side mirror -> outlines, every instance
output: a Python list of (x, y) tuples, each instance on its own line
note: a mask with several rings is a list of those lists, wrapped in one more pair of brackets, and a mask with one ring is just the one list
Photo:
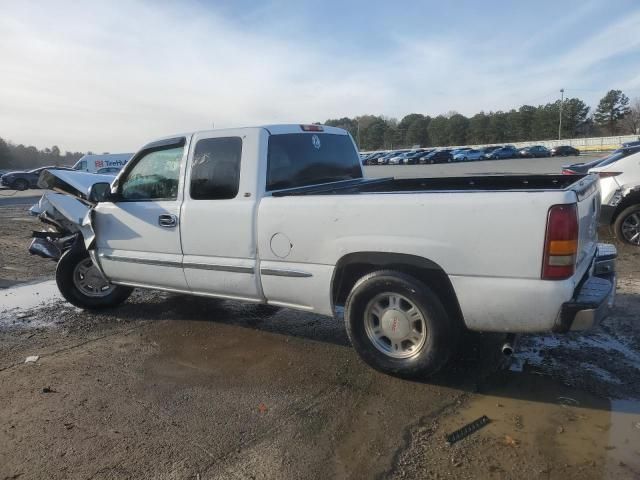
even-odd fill
[(107, 201), (111, 198), (111, 184), (104, 182), (99, 182), (101, 183), (96, 183), (89, 187), (88, 194), (88, 200), (93, 203), (97, 203)]

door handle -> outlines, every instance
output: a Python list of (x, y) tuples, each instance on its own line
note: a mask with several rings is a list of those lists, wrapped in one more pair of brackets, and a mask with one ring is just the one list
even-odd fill
[(159, 226), (166, 228), (172, 228), (178, 225), (178, 219), (176, 215), (168, 214), (163, 214), (158, 217), (158, 222)]

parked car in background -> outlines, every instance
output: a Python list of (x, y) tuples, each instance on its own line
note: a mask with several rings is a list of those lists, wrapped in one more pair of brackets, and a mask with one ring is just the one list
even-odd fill
[(551, 156), (580, 156), (580, 151), (574, 147), (568, 146), (557, 146), (559, 147), (554, 147), (550, 149)]
[(395, 155), (391, 156), (388, 160), (388, 164), (393, 165), (397, 165), (405, 163), (405, 160), (410, 153), (412, 153), (413, 152), (402, 151), (404, 152), (400, 152)]
[(538, 145), (527, 147), (520, 149), (518, 153), (520, 157), (525, 158), (537, 158), (550, 157), (550, 151), (546, 147)]
[(414, 164), (418, 163), (418, 158), (424, 155), (424, 149), (418, 149), (420, 150), (415, 150), (403, 153), (400, 155), (389, 159), (389, 164)]
[(496, 149), (489, 153), (485, 155), (485, 158), (490, 159), (504, 159), (515, 158), (519, 156), (519, 151), (513, 146), (505, 146)]
[(0, 185), (16, 190), (22, 191), (31, 188), (38, 188), (37, 182), (41, 172), (44, 170), (73, 170), (69, 167), (59, 166), (47, 166), (25, 171), (14, 171), (3, 175), (0, 179)]
[(481, 150), (485, 153), (484, 158), (487, 158), (487, 155), (498, 149), (503, 147), (503, 145), (494, 145), (496, 146), (491, 146), (483, 147)]
[(597, 167), (602, 167), (612, 163), (620, 159), (636, 153), (640, 152), (640, 145), (635, 146), (623, 147), (616, 150), (609, 155), (586, 163), (578, 163), (562, 166), (562, 173), (567, 175), (578, 174), (585, 174), (591, 169)]
[(404, 151), (398, 150), (394, 151), (389, 152), (382, 156), (378, 158), (378, 164), (381, 165), (385, 165), (389, 164), (389, 160), (393, 157), (395, 157), (402, 153)]
[(421, 148), (421, 149), (411, 152), (406, 156), (405, 161), (404, 163), (409, 164), (415, 164), (419, 163), (419, 158), (423, 156), (428, 152), (431, 150)]
[(611, 228), (616, 238), (631, 245), (640, 246), (640, 151), (631, 155), (619, 158), (612, 162), (590, 169), (589, 173), (598, 174), (600, 178), (601, 200), (600, 223)]
[(373, 152), (366, 157), (363, 162), (364, 165), (377, 165), (378, 163), (377, 161), (379, 157), (380, 157), (386, 154), (386, 152)]
[(420, 163), (432, 164), (441, 163), (447, 163), (452, 161), (453, 157), (451, 153), (451, 150), (447, 149), (441, 149), (433, 151), (420, 159)]
[(452, 149), (451, 152), (452, 156), (454, 156), (465, 151), (471, 150), (471, 147), (464, 147), (460, 148)]
[(453, 155), (453, 160), (456, 161), (483, 160), (485, 154), (484, 150), (478, 149), (470, 149), (461, 151)]

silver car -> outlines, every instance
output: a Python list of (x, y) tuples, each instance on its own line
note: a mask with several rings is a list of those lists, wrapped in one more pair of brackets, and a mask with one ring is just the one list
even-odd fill
[(484, 150), (471, 149), (458, 152), (453, 156), (453, 160), (457, 162), (457, 161), (461, 161), (482, 160), (485, 154)]

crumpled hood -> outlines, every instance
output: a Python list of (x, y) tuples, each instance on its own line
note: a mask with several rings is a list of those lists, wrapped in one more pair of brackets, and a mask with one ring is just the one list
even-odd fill
[(104, 175), (77, 171), (53, 170), (44, 170), (40, 175), (38, 182), (39, 188), (56, 190), (86, 199), (88, 195), (89, 188), (96, 183), (113, 183), (114, 177), (110, 175)]
[(71, 171), (51, 171), (45, 170), (40, 175), (38, 184), (41, 188), (54, 190), (55, 192), (46, 192), (37, 204), (30, 208), (31, 214), (47, 220), (52, 221), (70, 233), (81, 232), (87, 249), (91, 248), (95, 235), (91, 224), (93, 205), (87, 199), (90, 187), (96, 183), (106, 182), (110, 183), (114, 181), (114, 176)]

